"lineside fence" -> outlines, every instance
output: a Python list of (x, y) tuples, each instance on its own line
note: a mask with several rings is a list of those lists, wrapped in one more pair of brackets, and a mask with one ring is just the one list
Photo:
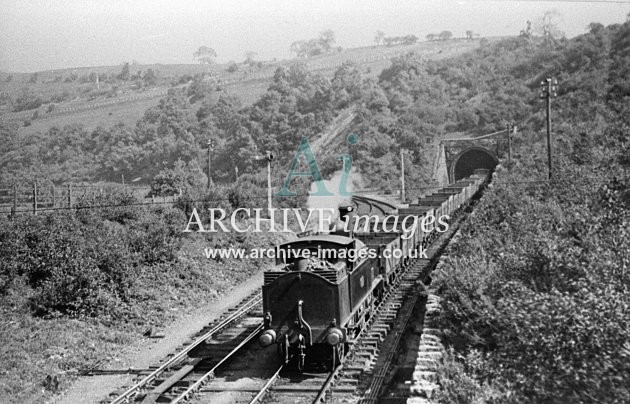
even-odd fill
[[(77, 207), (90, 208), (90, 201), (96, 201), (100, 197), (117, 192), (123, 192), (135, 198), (137, 202), (119, 206), (137, 205), (174, 204), (179, 196), (158, 196), (152, 195), (150, 186), (103, 184), (105, 185), (84, 185), (68, 184), (60, 186), (50, 185), (40, 185), (34, 183), (30, 186), (23, 184), (15, 185), (10, 188), (0, 188), (0, 213), (5, 214), (32, 213), (70, 209)], [(99, 205), (93, 207), (103, 207)]]

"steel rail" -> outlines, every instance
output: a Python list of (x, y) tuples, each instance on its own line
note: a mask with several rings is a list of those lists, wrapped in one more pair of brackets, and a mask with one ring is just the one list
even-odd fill
[(260, 402), (260, 401), (266, 394), (270, 389), (273, 384), (278, 378), (280, 373), (284, 366), (285, 365), (281, 365), (275, 373), (267, 382), (263, 387), (257, 394), (249, 403), (250, 404), (255, 404)]
[(320, 391), (317, 396), (313, 401), (313, 404), (325, 402), (326, 395), (335, 380), (339, 374), (343, 367), (343, 361), (333, 370), (326, 380)]
[(376, 196), (358, 195), (354, 195), (353, 198), (357, 197), (365, 199), (372, 201), (377, 204), (386, 206), (387, 207), (393, 210), (399, 209), (397, 205), (386, 200), (384, 200)]
[(185, 391), (173, 400), (170, 404), (175, 404), (187, 399), (197, 388), (201, 387), (206, 380), (214, 376), (215, 371), (224, 363), (247, 344), (260, 333), (260, 331), (265, 327), (261, 324), (248, 336), (239, 344), (231, 351), (226, 355), (215, 365), (206, 373), (193, 384)]
[(359, 195), (354, 195), (353, 198), (357, 201), (366, 204), (370, 206), (370, 213), (376, 209), (381, 211), (382, 215), (386, 215), (388, 211), (387, 211), (385, 207), (389, 208), (396, 211), (397, 207), (387, 202), (383, 201), (373, 198), (365, 196)]

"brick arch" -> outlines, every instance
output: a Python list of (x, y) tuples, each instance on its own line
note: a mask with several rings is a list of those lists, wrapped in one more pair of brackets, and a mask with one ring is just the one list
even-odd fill
[(475, 169), (486, 169), (493, 170), (499, 161), (497, 154), (487, 148), (476, 146), (469, 147), (459, 153), (452, 162), (449, 171), (449, 175), (451, 182), (453, 182), (473, 174)]

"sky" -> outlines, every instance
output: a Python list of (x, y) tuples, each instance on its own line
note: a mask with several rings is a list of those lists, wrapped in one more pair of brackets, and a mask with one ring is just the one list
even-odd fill
[(373, 45), (376, 30), (382, 30), (388, 36), (413, 34), (424, 40), (425, 34), (449, 30), (457, 37), (462, 37), (468, 29), (483, 36), (517, 35), (526, 25), (526, 21), (540, 18), (546, 11), (555, 10), (561, 15), (560, 27), (569, 37), (584, 33), (592, 21), (606, 25), (624, 22), (630, 11), (630, 0), (592, 2), (587, 1), (429, 0), (239, 0), (235, 1), (193, 0), (172, 1), (154, 0), (0, 0), (0, 71), (29, 72), (61, 68), (114, 65), (126, 62), (151, 63), (193, 63), (193, 52), (202, 45), (213, 47), (218, 55), (217, 62), (242, 61), (247, 50), (256, 52), (259, 60), (290, 58), (289, 46), (296, 40), (315, 38), (322, 30), (331, 29), (335, 32), (337, 45), (345, 48)]

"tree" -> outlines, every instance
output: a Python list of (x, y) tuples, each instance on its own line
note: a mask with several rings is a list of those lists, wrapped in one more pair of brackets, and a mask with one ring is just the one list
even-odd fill
[(544, 15), (535, 21), (534, 22), (534, 32), (539, 35), (550, 38), (557, 39), (561, 38), (565, 36), (564, 32), (559, 29), (559, 25), (562, 19), (562, 15), (556, 10), (544, 12)]
[(404, 36), (388, 37), (383, 38), (383, 41), (384, 45), (389, 46), (397, 45), (401, 44), (408, 45), (416, 43), (418, 39), (415, 35), (408, 35)]
[(428, 40), (426, 41), (434, 41), (436, 38), (436, 34), (430, 33), (428, 34), (427, 34), (425, 38)]
[(173, 168), (166, 168), (160, 171), (153, 179), (151, 183), (151, 195), (160, 196), (167, 196), (180, 195), (184, 193), (189, 193), (194, 189), (202, 189), (207, 180), (206, 176), (200, 168), (195, 160), (186, 163), (179, 158), (175, 163)]
[(20, 96), (17, 97), (15, 101), (14, 111), (30, 110), (39, 108), (43, 103), (42, 99), (27, 87), (24, 87), (21, 92)]
[(130, 79), (130, 67), (128, 62), (126, 62), (123, 66), (122, 70), (121, 71), (117, 77), (121, 80), (126, 81)]
[(294, 41), (290, 46), (290, 50), (291, 52), (296, 54), (297, 57), (307, 57), (307, 50), (306, 52), (307, 41), (301, 40), (297, 41)]
[(197, 51), (193, 53), (194, 58), (201, 64), (212, 64), (217, 55), (214, 49), (207, 46), (200, 46)]
[(335, 72), (331, 83), (333, 96), (335, 97), (335, 103), (337, 108), (344, 108), (349, 107), (350, 103), (355, 102), (361, 98), (363, 90), (363, 81), (360, 70), (356, 64), (351, 62), (344, 62)]
[(245, 54), (245, 61), (244, 63), (249, 65), (253, 65), (256, 63), (255, 59), (258, 55), (256, 52), (252, 51), (247, 51)]
[(4, 108), (12, 108), (13, 104), (13, 100), (12, 99), (7, 92), (0, 92), (0, 110)]
[(439, 39), (444, 41), (449, 40), (451, 39), (453, 35), (451, 31), (445, 30), (439, 33)]
[(381, 46), (385, 37), (385, 33), (383, 31), (379, 30), (376, 33), (375, 37), (375, 41), (377, 45), (377, 46)]
[(528, 20), (527, 22), (527, 26), (525, 30), (521, 30), (519, 36), (525, 38), (530, 38), (532, 34), (532, 22)]
[(157, 82), (157, 77), (153, 69), (149, 68), (145, 73), (143, 77), (143, 81), (144, 81), (146, 85), (150, 85), (151, 86), (156, 84)]
[(330, 53), (332, 51), (335, 44), (335, 35), (333, 31), (329, 29), (322, 32), (318, 39), (302, 40), (296, 41), (291, 44), (290, 51), (296, 54), (297, 57), (310, 57), (326, 53)]
[(329, 53), (333, 48), (336, 42), (335, 37), (335, 32), (330, 29), (328, 29), (320, 33), (319, 39), (319, 43), (322, 49), (325, 53)]
[(291, 52), (295, 53), (297, 57), (310, 57), (319, 55), (324, 53), (320, 41), (315, 39), (312, 39), (307, 41), (303, 40), (293, 42), (291, 46)]

